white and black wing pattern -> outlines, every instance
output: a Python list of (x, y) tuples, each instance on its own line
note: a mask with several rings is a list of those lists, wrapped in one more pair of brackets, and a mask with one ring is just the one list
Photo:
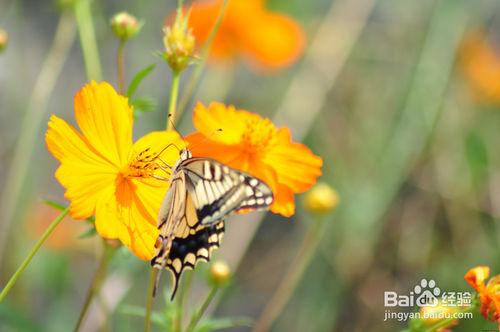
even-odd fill
[[(175, 295), (182, 272), (187, 268), (194, 268), (199, 260), (209, 261), (213, 250), (219, 247), (224, 231), (224, 218), (230, 214), (239, 210), (247, 209), (252, 210), (269, 208), (273, 201), (273, 195), (269, 186), (260, 180), (250, 175), (231, 168), (216, 161), (204, 158), (192, 158), (189, 150), (185, 149), (181, 153), (181, 160), (173, 167), (169, 188), (161, 207), (158, 220), (159, 235), (156, 245), (156, 253), (151, 262), (152, 267), (162, 270), (167, 267), (173, 274), (173, 287), (172, 300)], [(160, 274), (156, 277), (158, 283)]]
[(180, 163), (179, 168), (185, 173), (186, 183), (186, 188), (192, 196), (199, 222), (205, 225), (213, 223), (236, 211), (244, 209), (255, 210), (266, 209), (273, 203), (273, 194), (269, 186), (262, 181), (246, 173), (234, 169), (211, 159), (203, 158), (189, 158)]

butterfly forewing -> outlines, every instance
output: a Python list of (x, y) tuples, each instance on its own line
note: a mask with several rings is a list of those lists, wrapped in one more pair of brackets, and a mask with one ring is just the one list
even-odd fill
[(255, 209), (253, 210), (268, 208), (273, 200), (273, 195), (271, 189), (263, 182), (258, 179), (247, 174), (236, 170), (213, 160), (204, 158), (191, 158), (184, 161), (180, 166), (185, 170), (186, 178), (186, 187), (191, 193), (194, 198), (194, 202), (199, 222), (203, 224), (209, 224), (217, 221), (231, 213), (241, 209)]

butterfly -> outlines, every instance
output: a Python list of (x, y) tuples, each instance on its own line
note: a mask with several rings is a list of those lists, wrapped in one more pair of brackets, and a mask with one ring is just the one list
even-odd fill
[[(213, 250), (219, 247), (225, 229), (224, 218), (233, 213), (240, 211), (267, 209), (273, 202), (273, 192), (267, 184), (255, 177), (208, 158), (194, 157), (189, 149), (185, 148), (179, 151), (180, 158), (172, 168), (165, 164), (161, 168), (170, 173), (169, 187), (160, 209), (158, 220), (159, 236), (155, 246), (155, 255), (151, 261), (151, 265), (161, 271), (166, 268), (172, 272), (173, 278), (173, 289), (171, 300), (175, 296), (181, 275), (184, 269), (188, 268), (193, 269), (198, 261), (209, 261)], [(158, 273), (156, 284), (158, 284), (160, 273)]]

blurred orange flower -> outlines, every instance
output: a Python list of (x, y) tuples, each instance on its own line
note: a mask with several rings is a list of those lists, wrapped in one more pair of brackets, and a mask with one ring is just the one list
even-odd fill
[[(70, 217), (66, 217), (57, 227), (49, 237), (44, 244), (44, 247), (54, 251), (62, 251), (66, 252), (70, 250), (92, 251), (94, 243), (91, 239), (83, 241), (77, 239), (89, 229), (88, 223), (72, 222)], [(30, 208), (27, 218), (26, 231), (30, 238), (34, 240), (38, 240), (46, 230), (54, 219), (59, 216), (61, 212), (44, 204), (38, 203)]]
[[(85, 219), (95, 214), (95, 224), (98, 234), (107, 239), (118, 239), (140, 258), (151, 259), (154, 254), (154, 244), (158, 236), (157, 216), (160, 205), (167, 188), (167, 182), (156, 179), (158, 168), (154, 159), (162, 149), (171, 142), (182, 148), (183, 143), (178, 134), (172, 131), (153, 132), (132, 143), (132, 128), (133, 122), (132, 109), (128, 104), (128, 98), (118, 95), (111, 85), (105, 82), (97, 83), (93, 81), (82, 88), (75, 96), (75, 116), (82, 133), (55, 115), (51, 116), (46, 134), (46, 141), (49, 151), (61, 164), (55, 174), (58, 181), (66, 188), (65, 196), (70, 202), (70, 215), (76, 219)], [(162, 154), (162, 159), (172, 165), (178, 158), (178, 151), (171, 149)]]
[(499, 324), (499, 332), (500, 330), (500, 274), (493, 277), (485, 284), (486, 279), (489, 277), (490, 271), (489, 267), (485, 266), (479, 266), (470, 270), (465, 274), (464, 278), (479, 294), (481, 304), (480, 311), (485, 318), (496, 322)]
[[(198, 132), (190, 135), (186, 138), (195, 156), (211, 157), (234, 168), (247, 172), (267, 183), (273, 191), (275, 200), (271, 207), (271, 211), (287, 216), (293, 215), (295, 210), (294, 193), (306, 192), (316, 181), (321, 174), (322, 159), (314, 154), (305, 145), (292, 142), (291, 134), (288, 128), (278, 128), (268, 119), (244, 110), (237, 110), (232, 106), (226, 106), (220, 103), (211, 103), (208, 108), (199, 102), (195, 107), (193, 122)], [(220, 133), (214, 134), (218, 129), (223, 129)]]
[(469, 35), (464, 41), (460, 51), (462, 68), (478, 101), (495, 104), (500, 102), (500, 55), (488, 41), (483, 32), (476, 32)]
[[(229, 61), (241, 56), (259, 69), (279, 69), (287, 66), (295, 62), (303, 52), (305, 43), (304, 33), (300, 25), (288, 16), (269, 11), (265, 7), (264, 0), (230, 0), (216, 36), (212, 44), (211, 57), (215, 59)], [(224, 0), (211, 0), (213, 1), (195, 2), (191, 9), (189, 22), (197, 41), (203, 43), (208, 37), (215, 23)]]

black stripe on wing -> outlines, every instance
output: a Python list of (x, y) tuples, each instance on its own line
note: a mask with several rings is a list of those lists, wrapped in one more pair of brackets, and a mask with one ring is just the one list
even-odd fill
[[(209, 262), (213, 250), (219, 248), (225, 229), (223, 220), (208, 226), (200, 226), (195, 233), (184, 238), (175, 238), (172, 243), (167, 259), (165, 267), (171, 271), (173, 278), (173, 289), (171, 299), (175, 296), (182, 273), (185, 269), (193, 269), (199, 260)], [(159, 253), (151, 262), (152, 266), (159, 268), (162, 266), (161, 256)]]
[(187, 187), (194, 199), (195, 206), (198, 219), (201, 224), (209, 224), (218, 220), (235, 211), (243, 209), (262, 209), (267, 208), (273, 203), (273, 195), (269, 186), (262, 181), (246, 173), (236, 170), (212, 160), (200, 158), (193, 158), (185, 162), (182, 166), (182, 168), (186, 175), (186, 179)]

